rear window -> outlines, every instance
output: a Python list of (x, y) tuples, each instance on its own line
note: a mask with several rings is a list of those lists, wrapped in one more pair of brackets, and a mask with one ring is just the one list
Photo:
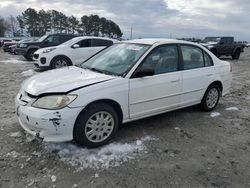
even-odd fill
[(212, 66), (213, 64), (212, 58), (203, 50), (197, 47), (189, 45), (181, 45), (181, 49), (183, 58), (183, 66), (184, 70), (194, 69), (199, 68)]

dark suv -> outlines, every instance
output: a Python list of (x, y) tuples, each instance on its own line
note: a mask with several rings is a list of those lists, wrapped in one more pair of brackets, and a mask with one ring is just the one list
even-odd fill
[(207, 48), (214, 54), (218, 57), (222, 56), (220, 55), (232, 56), (232, 59), (239, 59), (241, 51), (242, 52), (244, 52), (244, 46), (235, 42), (234, 39), (234, 37), (206, 37), (201, 43), (201, 45), (205, 46)]
[(34, 52), (40, 48), (50, 47), (52, 46), (56, 46), (61, 44), (77, 36), (78, 35), (66, 34), (51, 34), (49, 35), (45, 35), (36, 41), (31, 41), (27, 42), (19, 43), (16, 48), (16, 52), (18, 55), (22, 55), (28, 60), (33, 60), (33, 56)]

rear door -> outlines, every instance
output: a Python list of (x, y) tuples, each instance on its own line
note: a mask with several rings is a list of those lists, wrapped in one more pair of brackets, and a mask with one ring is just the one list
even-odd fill
[(177, 70), (179, 70), (179, 58), (177, 45), (165, 45), (156, 48), (146, 57), (142, 63), (135, 72), (141, 69), (149, 69), (154, 70), (154, 75), (150, 76), (142, 77), (132, 77), (129, 82), (129, 96), (130, 118), (138, 118), (160, 113), (169, 110), (176, 108), (180, 102), (180, 96), (182, 83), (181, 78), (181, 72)]
[(188, 106), (194, 104), (196, 104), (200, 102), (209, 84), (214, 80), (215, 74), (215, 70), (213, 64), (212, 59), (205, 51), (200, 48), (196, 46), (190, 45), (180, 45), (183, 59), (182, 84), (182, 88), (181, 105), (184, 106)]

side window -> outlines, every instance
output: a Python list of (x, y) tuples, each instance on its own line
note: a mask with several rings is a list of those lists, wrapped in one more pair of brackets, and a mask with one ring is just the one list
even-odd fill
[(186, 70), (198, 68), (204, 67), (204, 63), (203, 54), (202, 50), (198, 48), (193, 46), (183, 45), (182, 44), (181, 49), (183, 57), (183, 66), (184, 70)]
[(72, 36), (64, 35), (62, 35), (61, 38), (61, 42), (63, 43), (73, 38)]
[(175, 45), (166, 45), (168, 46), (164, 46), (158, 47), (152, 51), (150, 55), (146, 57), (146, 58), (143, 62), (142, 66), (140, 67), (143, 69), (154, 69), (155, 73), (155, 75), (160, 74), (166, 73), (173, 72), (178, 70), (178, 53), (177, 46)]
[(207, 53), (203, 52), (204, 56), (204, 59), (205, 67), (212, 66), (213, 64), (211, 59)]
[(96, 39), (95, 39), (92, 39), (92, 47), (105, 46), (110, 46), (114, 43), (110, 40)]
[(60, 42), (60, 37), (57, 35), (54, 35), (50, 36), (44, 41), (50, 44), (59, 44)]
[(85, 39), (81, 41), (80, 40), (77, 44), (81, 47), (79, 48), (90, 47), (91, 47), (91, 39)]
[(234, 41), (232, 37), (229, 37), (228, 40), (228, 44), (232, 44)]

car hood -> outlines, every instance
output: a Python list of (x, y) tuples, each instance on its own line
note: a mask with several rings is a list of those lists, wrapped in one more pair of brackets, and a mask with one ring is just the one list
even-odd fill
[(51, 49), (55, 49), (55, 50), (63, 47), (57, 46), (53, 46), (51, 47), (47, 47), (39, 49), (34, 53), (38, 54), (41, 53), (46, 50)]
[(22, 44), (27, 44), (29, 46), (33, 45), (37, 45), (41, 44), (41, 42), (29, 41), (25, 41), (27, 42), (23, 42), (19, 43), (19, 45)]
[(217, 42), (210, 41), (212, 42), (203, 43), (199, 43), (204, 46), (215, 45), (219, 43)]
[(55, 93), (67, 93), (72, 91), (73, 90), (85, 87), (92, 85), (110, 80), (116, 78), (113, 76), (107, 75), (95, 72), (77, 67), (73, 66), (69, 66), (71, 67), (67, 67), (59, 69), (49, 71), (35, 75), (31, 77), (24, 81), (22, 85), (22, 90), (23, 90), (32, 95), (37, 96), (42, 95), (40, 94)]

